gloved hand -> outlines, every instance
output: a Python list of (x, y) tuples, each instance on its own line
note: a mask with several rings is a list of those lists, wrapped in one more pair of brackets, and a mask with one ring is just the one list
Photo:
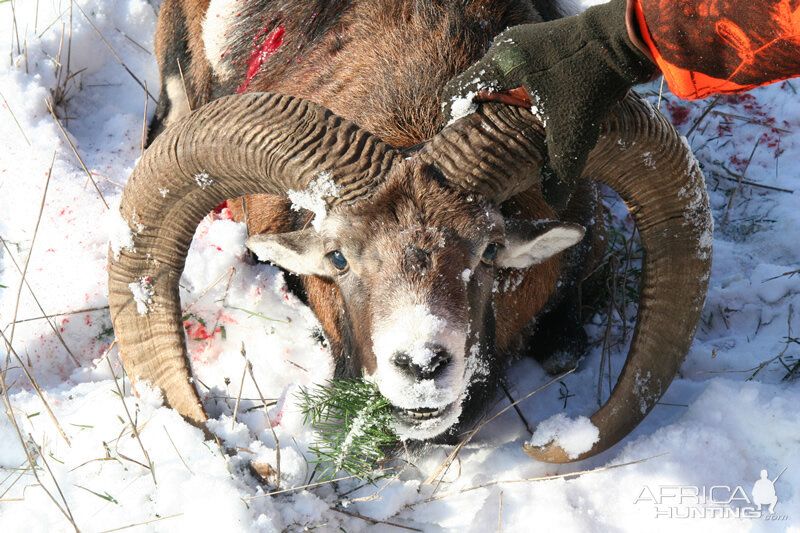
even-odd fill
[(524, 86), (530, 97), (533, 111), (545, 125), (550, 173), (544, 173), (543, 186), (546, 200), (557, 210), (564, 209), (589, 153), (596, 143), (600, 128), (614, 105), (624, 98), (631, 86), (649, 80), (657, 69), (646, 54), (631, 41), (625, 19), (633, 20), (633, 13), (626, 13), (627, 0), (613, 0), (609, 3), (589, 8), (579, 15), (544, 23), (520, 25), (509, 29), (497, 36), (485, 56), (446, 86), (442, 95), (443, 114), (448, 121), (459, 118), (475, 107), (471, 102), (480, 93), (510, 91)]

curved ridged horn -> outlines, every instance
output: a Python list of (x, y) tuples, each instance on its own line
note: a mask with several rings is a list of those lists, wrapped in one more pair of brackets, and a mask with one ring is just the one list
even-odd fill
[[(573, 458), (554, 442), (538, 448), (525, 444), (525, 451), (536, 460), (559, 463), (580, 460), (604, 451), (628, 435), (661, 398), (679, 369), (692, 342), (701, 313), (710, 275), (713, 221), (701, 171), (687, 145), (665, 118), (637, 96), (631, 95), (613, 112), (589, 158), (583, 176), (604, 183), (612, 188), (623, 198), (639, 230), (644, 251), (641, 292), (636, 326), (625, 366), (608, 400), (590, 419), (600, 432), (599, 440), (588, 451)], [(528, 110), (497, 104), (484, 104), (481, 109), (442, 131), (420, 157), (440, 168), (448, 180), (462, 187), (480, 192), (499, 191), (495, 198), (498, 203), (534, 181), (544, 153), (544, 131), (539, 121)], [(527, 166), (531, 160), (539, 160), (536, 167)], [(511, 193), (500, 190), (506, 182)], [(494, 173), (489, 177), (475, 178), (487, 172)]]
[(281, 95), (258, 93), (222, 98), (204, 106), (163, 132), (143, 155), (123, 192), (120, 210), (133, 238), (112, 244), (109, 263), (109, 303), (119, 349), (125, 368), (131, 379), (146, 378), (163, 390), (168, 404), (200, 427), (207, 419), (191, 379), (182, 322), (178, 283), (195, 229), (205, 215), (225, 199), (256, 193), (285, 194), (291, 189), (303, 190), (315, 179), (330, 179), (338, 188), (338, 197), (328, 199), (328, 205), (354, 202), (372, 189), (400, 156), (390, 146), (346, 120), (309, 101)]

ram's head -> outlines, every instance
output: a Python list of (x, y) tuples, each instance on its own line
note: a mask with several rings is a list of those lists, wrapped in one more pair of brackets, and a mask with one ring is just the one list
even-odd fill
[[(397, 416), (408, 437), (427, 439), (448, 430), (457, 419), (463, 397), (492, 361), (492, 281), (497, 267), (525, 268), (578, 242), (583, 228), (558, 222), (516, 223), (500, 216), (499, 205), (535, 184), (542, 162), (544, 131), (529, 111), (491, 103), (450, 126), (413, 153), (401, 153), (355, 125), (310, 102), (288, 96), (253, 94), (219, 99), (201, 108), (160, 135), (138, 165), (123, 195), (121, 212), (126, 221), (136, 219), (131, 245), (110, 262), (109, 298), (120, 350), (130, 377), (150, 380), (163, 389), (170, 405), (200, 425), (207, 419), (190, 378), (178, 294), (178, 282), (193, 233), (200, 220), (221, 200), (253, 193), (283, 194), (316, 191), (321, 206), (315, 226), (294, 233), (252, 236), (248, 244), (259, 256), (293, 271), (334, 279), (346, 307), (360, 318), (349, 325), (359, 351), (352, 364), (376, 380), (381, 393), (397, 407)], [(580, 458), (600, 452), (624, 437), (653, 407), (676, 374), (694, 334), (706, 289), (710, 260), (710, 217), (701, 174), (674, 129), (642, 102), (630, 97), (613, 117), (590, 158), (585, 175), (611, 186), (626, 200), (639, 227), (645, 252), (639, 316), (627, 363), (608, 401), (592, 417), (601, 439)], [(572, 460), (554, 444), (527, 451), (538, 459), (554, 461)], [(129, 286), (147, 278), (150, 304), (139, 310)]]

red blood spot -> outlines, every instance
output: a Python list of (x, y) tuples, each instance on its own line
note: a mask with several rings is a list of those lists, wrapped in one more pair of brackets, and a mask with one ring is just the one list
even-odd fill
[(686, 123), (690, 112), (689, 108), (670, 102), (668, 102), (667, 107), (670, 112), (672, 119), (673, 125), (680, 126)]
[[(265, 61), (275, 53), (279, 49), (283, 42), (285, 31), (284, 26), (279, 26), (268, 34), (264, 42), (260, 45), (256, 45), (248, 61), (248, 69), (246, 79), (244, 83), (238, 87), (237, 94), (245, 93), (252, 79), (261, 69)], [(256, 37), (257, 40), (261, 34)]]
[(227, 208), (227, 200), (216, 206), (212, 212), (213, 214), (217, 214), (221, 213), (223, 209)]

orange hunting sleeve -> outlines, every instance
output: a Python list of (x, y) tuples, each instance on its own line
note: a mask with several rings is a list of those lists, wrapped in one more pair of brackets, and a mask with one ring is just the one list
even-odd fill
[(800, 75), (800, 0), (635, 0), (634, 8), (642, 38), (648, 46), (673, 93), (684, 99), (698, 99), (717, 93), (735, 93)]

